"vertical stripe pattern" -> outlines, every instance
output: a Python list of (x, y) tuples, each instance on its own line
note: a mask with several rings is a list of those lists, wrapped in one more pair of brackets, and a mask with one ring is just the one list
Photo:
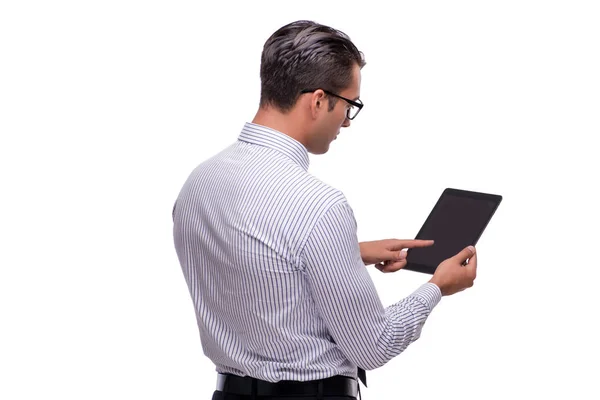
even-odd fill
[(357, 365), (368, 370), (381, 366), (400, 353), (419, 336), (426, 319), (442, 296), (436, 285), (426, 283), (400, 302), (384, 308), (360, 255), (354, 215), (342, 192), (322, 182), (308, 173), (309, 157), (303, 145), (285, 134), (263, 126), (247, 123), (235, 143), (196, 167), (185, 182), (173, 208), (173, 231), (175, 248), (194, 306), (204, 354), (214, 363), (218, 372), (254, 377), (273, 382), (284, 380), (306, 381), (341, 375), (356, 377)]

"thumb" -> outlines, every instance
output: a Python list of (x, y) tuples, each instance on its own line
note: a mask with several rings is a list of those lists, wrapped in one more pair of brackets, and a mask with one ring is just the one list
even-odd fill
[(469, 260), (469, 262), (466, 266), (466, 268), (474, 275), (472, 276), (476, 276), (477, 264), (477, 254), (474, 254)]
[(405, 260), (407, 256), (407, 251), (405, 250), (403, 250), (399, 252), (395, 252), (395, 254), (394, 259), (397, 261), (401, 261)]
[(454, 255), (454, 259), (462, 265), (466, 262), (466, 260), (472, 257), (476, 252), (475, 248), (472, 246), (468, 246), (455, 256)]

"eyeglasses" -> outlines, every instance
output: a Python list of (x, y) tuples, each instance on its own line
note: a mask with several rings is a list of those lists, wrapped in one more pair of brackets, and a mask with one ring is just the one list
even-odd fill
[[(345, 101), (351, 105), (351, 107), (347, 109), (346, 116), (349, 120), (353, 120), (358, 114), (364, 105), (360, 99), (355, 100), (357, 101), (351, 100), (346, 98), (326, 90), (322, 89), (326, 94), (339, 98)], [(310, 93), (315, 91), (319, 89), (314, 89), (310, 90), (302, 90), (300, 94)]]

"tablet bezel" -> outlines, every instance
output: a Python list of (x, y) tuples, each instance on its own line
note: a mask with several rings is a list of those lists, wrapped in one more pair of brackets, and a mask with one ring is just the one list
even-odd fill
[[(490, 216), (477, 235), (472, 245), (475, 246), (481, 236), (495, 213), (502, 200), (502, 196), (498, 195), (451, 188), (446, 188), (442, 193), (423, 224), (416, 236), (415, 239), (419, 239), (428, 240), (429, 238), (422, 237), (423, 230), (430, 220), (434, 213), (441, 203), (444, 197), (450, 195), (452, 196), (468, 198), (478, 200), (493, 201), (495, 205)], [(407, 256), (407, 265), (402, 269), (433, 275), (438, 266), (429, 266), (422, 264), (410, 262), (410, 257), (411, 249), (408, 249)]]

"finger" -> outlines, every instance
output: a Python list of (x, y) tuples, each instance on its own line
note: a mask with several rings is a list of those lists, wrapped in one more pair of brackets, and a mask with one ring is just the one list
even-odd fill
[(434, 244), (434, 240), (402, 240), (398, 243), (400, 243), (401, 248), (419, 248), (432, 246)]
[(391, 272), (387, 270), (390, 264), (388, 264), (387, 262), (382, 264), (377, 264), (376, 267), (380, 272), (384, 273)]
[(453, 257), (459, 264), (463, 265), (467, 259), (468, 259), (475, 255), (476, 252), (474, 247), (472, 246), (468, 246), (459, 253)]
[(402, 260), (404, 261), (399, 261), (392, 263), (388, 265), (383, 268), (383, 272), (395, 272), (405, 267), (407, 264), (406, 260)]
[(466, 266), (467, 270), (473, 279), (475, 279), (476, 275), (477, 267), (477, 254), (473, 254), (473, 256), (469, 259), (469, 263)]
[(407, 256), (407, 251), (405, 250), (403, 250), (399, 252), (390, 252), (390, 260), (396, 261), (400, 261), (405, 260)]

